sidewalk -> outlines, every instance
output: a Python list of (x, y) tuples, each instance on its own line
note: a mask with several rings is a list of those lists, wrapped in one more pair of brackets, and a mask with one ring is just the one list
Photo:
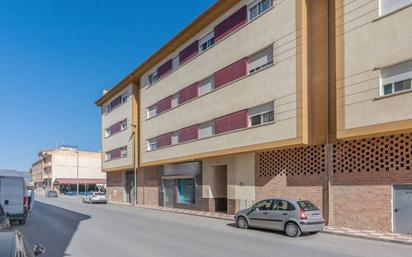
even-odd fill
[[(333, 234), (338, 235), (359, 238), (373, 240), (390, 242), (404, 244), (412, 245), (412, 235), (408, 235), (392, 233), (384, 233), (368, 230), (358, 230), (343, 228), (337, 228), (329, 226), (326, 226), (323, 231), (323, 233)], [(146, 206), (140, 205), (136, 205), (137, 208), (147, 209), (160, 211), (177, 213), (181, 214), (185, 214), (197, 216), (213, 218), (231, 221), (234, 222), (234, 215), (232, 215), (221, 213), (215, 213), (207, 212), (192, 210), (179, 209), (175, 208), (157, 207)]]

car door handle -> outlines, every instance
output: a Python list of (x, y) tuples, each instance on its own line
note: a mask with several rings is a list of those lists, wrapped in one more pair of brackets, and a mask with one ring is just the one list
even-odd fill
[(263, 212), (264, 215), (265, 213), (265, 215), (269, 213), (267, 212)]
[(284, 213), (281, 215), (286, 216), (288, 215), (288, 213)]
[(396, 213), (400, 210), (397, 208), (395, 208), (394, 211)]

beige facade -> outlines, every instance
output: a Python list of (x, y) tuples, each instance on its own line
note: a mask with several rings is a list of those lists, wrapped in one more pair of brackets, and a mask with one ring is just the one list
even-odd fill
[[(102, 170), (109, 170), (128, 167), (129, 168), (133, 167), (133, 125), (133, 103), (134, 99), (133, 90), (133, 85), (131, 84), (125, 88), (114, 96), (105, 104), (101, 107), (102, 123), (101, 137), (102, 147)], [(109, 152), (115, 149), (121, 148), (122, 147), (126, 147), (126, 156), (122, 156), (118, 158), (108, 159), (106, 155)], [(112, 126), (122, 121), (126, 121), (126, 128), (110, 135), (106, 135), (106, 130)], [(108, 107), (111, 103), (111, 102), (120, 97), (125, 97), (126, 100), (108, 112)]]
[[(384, 94), (385, 78), (386, 70), (412, 59), (412, 38), (410, 34), (412, 9), (407, 5), (407, 1), (395, 1), (379, 0), (369, 1), (363, 0), (353, 1), (345, 0), (336, 2), (337, 51), (337, 88), (338, 138), (345, 138), (401, 132), (412, 129), (412, 110), (410, 106), (412, 96), (410, 88), (391, 94)], [(394, 74), (411, 72), (412, 68), (409, 64), (407, 68), (402, 66), (400, 71)], [(398, 8), (393, 9), (394, 3), (399, 4)], [(385, 10), (385, 5), (391, 6), (390, 10)]]
[[(57, 149), (47, 150), (39, 152), (38, 156), (39, 160), (32, 165), (32, 178), (37, 187), (48, 189), (54, 188), (58, 184), (66, 184), (67, 181), (73, 181), (68, 184), (71, 184), (75, 180), (79, 179), (80, 183), (85, 183), (90, 180), (94, 184), (106, 184), (106, 175), (101, 168), (101, 153), (97, 152), (79, 151), (72, 149), (62, 147)], [(97, 180), (100, 183), (96, 183)]]

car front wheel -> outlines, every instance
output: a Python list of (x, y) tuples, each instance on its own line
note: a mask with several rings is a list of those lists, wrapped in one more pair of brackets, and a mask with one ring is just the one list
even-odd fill
[(300, 229), (297, 224), (293, 223), (294, 222), (290, 222), (286, 224), (285, 229), (285, 234), (290, 237), (296, 237), (300, 236), (301, 232)]
[(246, 219), (247, 218), (245, 218), (241, 216), (242, 217), (238, 217), (236, 223), (238, 228), (245, 229), (249, 228), (248, 227), (248, 223)]

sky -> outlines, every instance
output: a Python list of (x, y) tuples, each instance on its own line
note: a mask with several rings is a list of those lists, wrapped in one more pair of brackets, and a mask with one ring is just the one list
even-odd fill
[(13, 169), (23, 171), (28, 171), (41, 149), (53, 148), (61, 144), (75, 145), (84, 150), (98, 151), (100, 147), (100, 113), (94, 103), (102, 94), (103, 89), (111, 88), (204, 11), (213, 4), (216, 0), (160, 0), (156, 1), (96, 0), (27, 0), (23, 1), (9, 0), (0, 0), (0, 97), (1, 101), (0, 116), (0, 169)]

